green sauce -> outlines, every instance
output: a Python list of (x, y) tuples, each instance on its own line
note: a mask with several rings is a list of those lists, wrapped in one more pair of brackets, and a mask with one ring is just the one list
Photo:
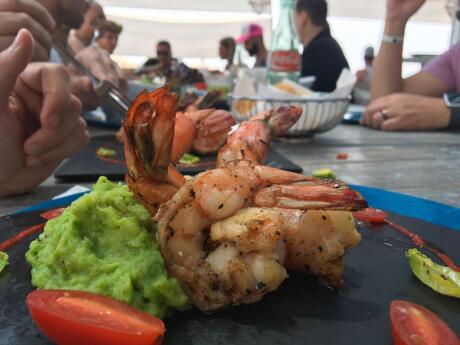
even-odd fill
[(185, 153), (181, 158), (179, 161), (180, 164), (187, 165), (192, 165), (196, 164), (200, 162), (200, 158), (199, 157), (189, 153)]
[(328, 168), (324, 168), (326, 169), (321, 169), (313, 171), (313, 177), (325, 179), (336, 179), (336, 176), (333, 170)]
[(117, 156), (117, 154), (114, 150), (102, 147), (101, 147), (96, 151), (96, 155), (102, 157), (112, 158)]
[(167, 274), (155, 235), (156, 225), (144, 207), (138, 203), (126, 186), (112, 183), (102, 176), (91, 192), (73, 203), (61, 216), (48, 222), (43, 233), (36, 241), (32, 242), (26, 258), (32, 267), (32, 282), (34, 286), (44, 289), (65, 289), (86, 291), (105, 295), (127, 303), (161, 318), (171, 314), (175, 309), (183, 310), (189, 307), (189, 302), (176, 279), (170, 278)]
[(9, 263), (9, 258), (8, 254), (5, 253), (0, 251), (0, 273), (4, 270)]

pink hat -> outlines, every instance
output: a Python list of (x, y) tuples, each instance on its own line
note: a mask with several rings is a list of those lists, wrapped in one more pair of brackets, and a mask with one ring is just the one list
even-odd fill
[(263, 35), (263, 29), (260, 25), (252, 23), (251, 24), (245, 25), (242, 30), (242, 35), (237, 39), (237, 43), (243, 43), (247, 41), (249, 39), (253, 37), (258, 37)]

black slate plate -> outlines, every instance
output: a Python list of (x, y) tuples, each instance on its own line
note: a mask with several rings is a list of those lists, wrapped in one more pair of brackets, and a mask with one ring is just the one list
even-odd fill
[[(284, 344), (288, 345), (301, 344), (329, 345), (334, 344), (392, 345), (388, 310), (391, 300), (400, 299), (412, 301), (431, 309), (447, 322), (456, 333), (460, 335), (460, 300), (440, 295), (418, 281), (411, 272), (403, 251), (412, 246), (407, 239), (387, 226), (370, 228), (358, 228), (363, 236), (361, 243), (347, 255), (343, 287), (334, 292), (310, 276), (293, 273), (277, 292), (271, 294), (257, 304), (237, 307), (211, 315), (206, 315), (196, 310), (176, 314), (165, 321), (168, 329), (165, 341), (166, 345), (208, 345), (232, 344), (259, 345)], [(9, 250), (11, 264), (0, 277), (0, 344), (49, 344), (46, 339), (31, 321), (24, 302), (26, 294), (33, 289), (30, 283), (30, 268), (23, 258), (32, 237)], [(460, 263), (460, 233), (413, 219), (392, 214), (390, 219), (415, 231), (426, 239), (444, 249), (455, 262)], [(42, 221), (37, 213), (0, 218), (0, 242), (25, 228)]]
[[(54, 176), (59, 179), (65, 181), (96, 181), (101, 175), (106, 176), (112, 180), (120, 180), (124, 179), (124, 175), (127, 171), (124, 162), (124, 157), (123, 146), (115, 140), (114, 135), (106, 135), (93, 138), (90, 143), (86, 148), (62, 165), (57, 169)], [(283, 156), (273, 149), (271, 149), (266, 160), (265, 165), (266, 165), (289, 171), (301, 173), (302, 168)], [(177, 167), (182, 174), (187, 175), (195, 175), (204, 171), (215, 168), (215, 155), (200, 156), (201, 160), (197, 165), (189, 166), (179, 164)], [(108, 160), (99, 158), (95, 153), (101, 147), (105, 147), (114, 150), (117, 154), (116, 158)]]

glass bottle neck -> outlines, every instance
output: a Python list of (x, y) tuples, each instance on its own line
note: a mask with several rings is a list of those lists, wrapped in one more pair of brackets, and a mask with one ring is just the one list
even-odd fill
[(292, 0), (280, 0), (281, 4), (280, 13), (277, 25), (275, 30), (280, 30), (281, 26), (285, 28), (289, 27), (293, 30), (294, 16), (294, 1)]

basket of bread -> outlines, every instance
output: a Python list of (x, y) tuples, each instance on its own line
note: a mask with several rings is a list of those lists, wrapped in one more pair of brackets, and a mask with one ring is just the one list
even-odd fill
[(236, 119), (241, 122), (250, 118), (263, 111), (287, 105), (294, 105), (303, 108), (303, 114), (297, 123), (288, 131), (287, 136), (303, 137), (307, 137), (330, 130), (340, 123), (349, 106), (350, 97), (355, 81), (350, 75), (348, 71), (342, 73), (337, 84), (337, 89), (331, 93), (316, 93), (298, 84), (286, 79), (274, 85), (269, 85), (259, 84), (255, 86), (237, 86), (230, 98), (232, 112)]

